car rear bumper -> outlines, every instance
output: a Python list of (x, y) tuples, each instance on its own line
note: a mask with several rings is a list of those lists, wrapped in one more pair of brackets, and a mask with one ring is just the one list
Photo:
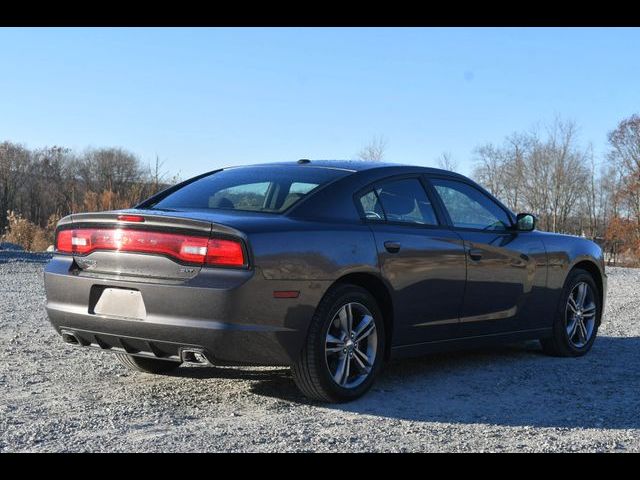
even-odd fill
[[(267, 280), (259, 272), (242, 270), (204, 269), (193, 280), (165, 282), (142, 278), (94, 277), (74, 270), (72, 257), (55, 256), (45, 269), (46, 309), (51, 323), (60, 334), (65, 333), (68, 340), (75, 338), (80, 345), (143, 356), (179, 361), (183, 349), (194, 349), (202, 351), (211, 363), (267, 365), (289, 365), (295, 361), (300, 352), (315, 308), (327, 286), (320, 282), (307, 283)], [(146, 313), (142, 320), (92, 313), (92, 306), (102, 290), (111, 287), (138, 290), (143, 298)], [(299, 298), (273, 298), (273, 290), (300, 290)]]

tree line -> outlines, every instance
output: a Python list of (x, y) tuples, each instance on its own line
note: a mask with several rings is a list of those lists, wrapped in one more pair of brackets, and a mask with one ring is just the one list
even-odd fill
[[(540, 230), (584, 236), (600, 242), (612, 264), (640, 265), (640, 115), (633, 115), (621, 121), (608, 135), (608, 150), (602, 158), (596, 158), (590, 145), (580, 143), (576, 122), (559, 119), (531, 130), (509, 134), (499, 145), (489, 143), (478, 146), (473, 153), (474, 168), (471, 176), (515, 212), (530, 212), (538, 217)], [(74, 212), (108, 210), (129, 207), (178, 180), (177, 176), (169, 179), (158, 159), (153, 165), (145, 164), (134, 154), (122, 148), (94, 148), (78, 153), (66, 148), (57, 146), (31, 150), (20, 144), (6, 141), (0, 144), (0, 233), (4, 233), (4, 241), (17, 243), (28, 249), (42, 250), (52, 243), (55, 225), (61, 217)], [(374, 161), (384, 160), (388, 142), (383, 136), (377, 136), (357, 154), (357, 158)], [(449, 170), (457, 170), (457, 164), (449, 153), (443, 153), (437, 160), (438, 165)]]
[(43, 250), (53, 243), (54, 228), (58, 220), (64, 216), (75, 212), (108, 210), (129, 207), (163, 188), (168, 184), (177, 182), (177, 177), (169, 178), (162, 170), (162, 163), (158, 160), (152, 165), (146, 165), (134, 154), (122, 148), (93, 148), (77, 153), (68, 148), (56, 146), (37, 149), (30, 149), (20, 144), (6, 141), (0, 144), (0, 233), (4, 233), (3, 241), (19, 244), (28, 250)]

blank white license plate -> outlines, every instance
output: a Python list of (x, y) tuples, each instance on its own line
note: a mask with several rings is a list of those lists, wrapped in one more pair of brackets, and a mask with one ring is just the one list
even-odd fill
[(142, 320), (146, 318), (146, 310), (142, 296), (139, 291), (119, 288), (105, 288), (94, 308), (94, 313), (100, 315), (112, 316)]

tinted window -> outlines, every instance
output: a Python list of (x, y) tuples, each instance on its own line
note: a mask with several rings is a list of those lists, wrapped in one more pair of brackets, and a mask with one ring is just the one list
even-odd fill
[(233, 186), (219, 191), (209, 197), (208, 208), (233, 208), (249, 210), (258, 210), (262, 208), (265, 203), (268, 190), (270, 186), (270, 182), (259, 182), (250, 184)]
[(378, 199), (377, 193), (373, 189), (360, 198), (360, 202), (361, 206), (366, 218), (370, 220), (385, 220), (384, 212)]
[[(431, 225), (437, 225), (437, 220), (432, 206), (420, 181), (414, 178), (386, 182), (380, 186), (372, 193), (375, 194), (375, 198), (379, 204), (374, 204), (374, 207), (369, 209), (369, 215), (365, 207), (365, 214), (367, 218), (371, 218), (371, 213), (377, 213), (382, 212), (387, 221)], [(365, 195), (367, 201), (372, 201), (373, 197)]]
[(282, 207), (283, 210), (287, 208), (292, 205), (312, 190), (319, 186), (317, 184), (313, 183), (297, 182), (293, 182), (290, 187), (287, 195), (284, 200)]
[(289, 192), (291, 194), (293, 193), (298, 194), (305, 194), (317, 187), (318, 185), (314, 183), (295, 182), (291, 184)]
[(432, 183), (441, 198), (454, 226), (462, 228), (469, 228), (487, 230), (504, 230), (510, 227), (511, 223), (509, 217), (506, 212), (491, 199), (477, 189), (465, 183), (449, 180), (433, 179)]
[(282, 212), (296, 203), (322, 185), (348, 174), (344, 171), (306, 166), (301, 167), (293, 166), (291, 167), (246, 167), (223, 170), (197, 180), (181, 188), (155, 203), (151, 208), (168, 209), (226, 209), (271, 212)]

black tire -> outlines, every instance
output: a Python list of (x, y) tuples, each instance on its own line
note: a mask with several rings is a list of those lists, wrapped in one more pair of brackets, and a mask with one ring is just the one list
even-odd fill
[[(540, 339), (543, 350), (546, 354), (553, 356), (566, 357), (577, 357), (586, 354), (591, 348), (595, 340), (600, 322), (602, 313), (601, 299), (599, 290), (591, 274), (584, 270), (580, 269), (576, 269), (570, 272), (565, 282), (561, 298), (555, 314), (552, 330), (552, 336)], [(568, 305), (569, 297), (576, 287), (582, 283), (586, 283), (590, 288), (595, 306), (595, 314), (593, 327), (590, 336), (584, 345), (576, 346), (570, 338), (567, 328), (567, 315), (570, 314)]]
[[(292, 367), (292, 372), (295, 383), (305, 396), (311, 399), (326, 402), (343, 402), (353, 400), (361, 396), (370, 389), (383, 364), (385, 343), (384, 319), (376, 301), (368, 291), (358, 286), (347, 284), (341, 284), (332, 288), (321, 301), (312, 319), (305, 344), (298, 360)], [(372, 334), (366, 341), (376, 345), (375, 359), (367, 375), (361, 372), (355, 362), (353, 373), (360, 372), (360, 384), (347, 388), (340, 385), (333, 379), (325, 352), (325, 344), (327, 337), (327, 333), (334, 323), (334, 318), (342, 308), (349, 303), (357, 303), (366, 308), (370, 313), (375, 324), (375, 340)]]
[(115, 355), (118, 362), (131, 370), (148, 373), (157, 374), (165, 374), (176, 370), (181, 364), (180, 362), (140, 357), (130, 355), (122, 353), (116, 353)]

